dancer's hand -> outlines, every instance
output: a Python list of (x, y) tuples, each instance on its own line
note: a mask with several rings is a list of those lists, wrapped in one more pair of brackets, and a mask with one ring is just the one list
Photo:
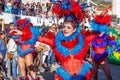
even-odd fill
[(23, 34), (22, 31), (15, 29), (17, 30), (12, 30), (11, 29), (10, 34), (15, 35), (22, 35)]
[(112, 5), (108, 5), (102, 12), (100, 15), (103, 16), (107, 15), (108, 12), (112, 10)]

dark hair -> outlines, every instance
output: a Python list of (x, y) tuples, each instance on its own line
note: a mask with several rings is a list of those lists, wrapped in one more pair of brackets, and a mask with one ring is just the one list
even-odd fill
[(0, 33), (0, 39), (2, 39), (1, 35), (5, 35), (5, 33), (6, 32), (2, 31)]
[(71, 20), (65, 20), (65, 23), (72, 23), (70, 24), (74, 27), (72, 28), (75, 28), (77, 27), (77, 23), (75, 21)]
[(1, 35), (5, 34), (5, 32), (3, 31), (1, 31), (0, 34)]
[(14, 24), (14, 22), (10, 22), (12, 23), (9, 23), (9, 25)]

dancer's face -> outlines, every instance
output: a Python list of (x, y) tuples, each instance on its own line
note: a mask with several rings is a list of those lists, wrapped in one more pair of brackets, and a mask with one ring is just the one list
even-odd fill
[(72, 35), (72, 32), (73, 34), (76, 30), (77, 29), (72, 26), (72, 23), (68, 23), (70, 22), (66, 23), (65, 23), (62, 29), (64, 36), (68, 37), (68, 36)]

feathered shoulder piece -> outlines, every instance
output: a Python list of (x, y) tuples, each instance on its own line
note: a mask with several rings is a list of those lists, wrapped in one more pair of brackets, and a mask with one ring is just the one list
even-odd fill
[(20, 24), (26, 23), (29, 21), (26, 19), (19, 19), (18, 18), (17, 23), (22, 23)]
[(95, 16), (95, 17), (92, 21), (90, 25), (91, 25), (91, 26), (94, 31), (103, 32), (108, 32), (108, 28), (110, 27), (111, 23), (111, 18), (108, 14), (108, 11), (111, 10), (112, 6), (111, 5), (109, 6), (100, 14)]
[(108, 15), (104, 16), (96, 15), (95, 18), (94, 18), (97, 23), (102, 24), (106, 24), (111, 22), (111, 17)]
[(100, 24), (107, 24), (111, 22), (111, 16), (107, 15), (108, 11), (113, 7), (110, 5), (99, 15), (96, 15), (95, 17), (95, 21)]
[(52, 10), (54, 14), (55, 13), (57, 16), (58, 17), (60, 18), (63, 17), (66, 19), (73, 20), (77, 22), (78, 23), (79, 23), (83, 20), (84, 16), (84, 15), (81, 8), (79, 0), (78, 1), (72, 0), (51, 0), (51, 1), (54, 5)]
[(24, 28), (26, 26), (32, 26), (32, 22), (31, 24), (30, 20), (26, 19), (18, 19), (17, 22), (17, 26), (20, 28)]

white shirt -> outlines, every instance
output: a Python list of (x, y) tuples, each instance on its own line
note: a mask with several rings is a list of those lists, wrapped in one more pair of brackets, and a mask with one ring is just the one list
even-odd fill
[(7, 53), (12, 52), (14, 53), (14, 57), (18, 56), (17, 55), (17, 45), (14, 40), (15, 39), (10, 38), (7, 44)]
[(60, 18), (62, 19), (59, 19), (58, 24), (61, 25), (59, 24), (64, 23), (64, 18)]
[(44, 55), (48, 55), (50, 48), (50, 46), (44, 43), (37, 41), (35, 45), (33, 46), (35, 47), (39, 47), (40, 44), (44, 46), (43, 49), (43, 53)]

